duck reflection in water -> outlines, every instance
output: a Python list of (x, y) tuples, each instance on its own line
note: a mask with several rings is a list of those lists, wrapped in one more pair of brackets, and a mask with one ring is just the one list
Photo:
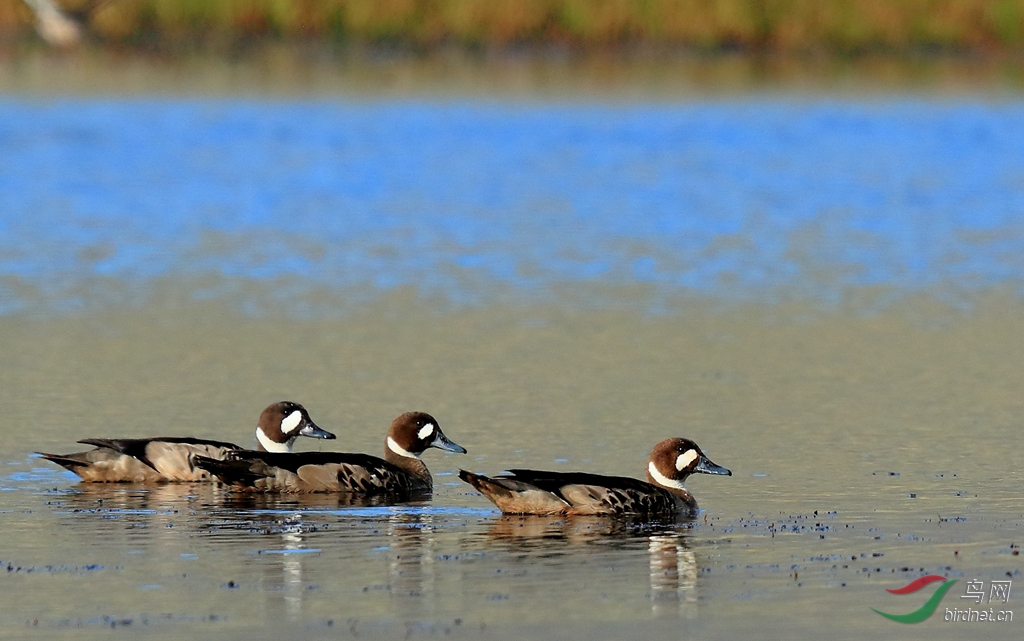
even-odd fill
[(311, 585), (334, 580), (324, 575), (318, 548), (331, 546), (340, 538), (351, 542), (372, 541), (373, 549), (357, 544), (357, 549), (371, 552), (351, 570), (367, 583), (364, 589), (387, 594), (395, 603), (395, 611), (412, 619), (427, 617), (435, 604), (436, 564), (435, 517), (423, 509), (429, 505), (430, 494), (420, 497), (420, 501), (395, 505), (389, 496), (362, 497), (340, 494), (251, 494), (224, 492), (218, 498), (216, 514), (220, 519), (210, 524), (210, 534), (218, 537), (217, 531), (228, 531), (227, 535), (238, 541), (239, 533), (278, 536), (279, 548), (261, 538), (259, 558), (266, 611), (273, 612), (282, 599), (288, 618), (298, 619), (303, 611), (303, 598), (321, 598), (309, 589)]
[[(294, 622), (303, 618), (303, 604), (309, 589), (315, 585), (321, 551), (310, 538), (323, 527), (321, 514), (298, 509), (294, 504), (273, 506), (261, 501), (260, 513), (239, 513), (242, 519), (232, 522), (225, 520), (209, 526), (214, 535), (219, 530), (231, 530), (229, 544), (243, 544), (246, 548), (243, 564), (250, 567), (247, 581), (256, 581), (258, 588), (255, 593), (261, 601), (261, 610), (272, 618), (282, 617)], [(251, 548), (255, 544), (260, 546), (254, 555)], [(248, 535), (258, 535), (255, 539)]]
[[(324, 528), (330, 509), (351, 504), (345, 497), (312, 496), (292, 497), (288, 500), (272, 501), (260, 496), (245, 497), (208, 486), (166, 485), (90, 485), (70, 493), (60, 502), (77, 525), (84, 525), (99, 539), (110, 542), (118, 549), (132, 548), (156, 558), (189, 560), (213, 551), (243, 559), (242, 568), (227, 565), (214, 572), (216, 578), (230, 588), (240, 583), (252, 581), (251, 568), (258, 567), (255, 577), (265, 596), (264, 608), (271, 613), (283, 603), (284, 614), (293, 620), (302, 614), (302, 597), (306, 591), (304, 565), (316, 562), (319, 551), (308, 544), (309, 535)], [(197, 546), (194, 537), (196, 533), (213, 546)]]
[(681, 615), (691, 619), (697, 613), (697, 566), (695, 554), (688, 546), (686, 539), (676, 532), (666, 532), (659, 534), (651, 534), (648, 538), (649, 571), (652, 606), (652, 612), (660, 616), (670, 616)]
[(431, 611), (435, 593), (434, 587), (437, 580), (435, 561), (435, 528), (431, 514), (406, 512), (393, 514), (388, 518), (385, 530), (389, 547), (385, 553), (388, 561), (388, 582), (392, 599), (401, 601), (401, 610), (405, 616), (416, 617), (424, 616)]
[(616, 552), (615, 564), (634, 557), (639, 562), (646, 555), (651, 611), (658, 616), (695, 616), (698, 601), (696, 556), (688, 545), (692, 523), (684, 523), (672, 518), (652, 521), (648, 518), (614, 518), (595, 516), (569, 516), (501, 515), (495, 519), (487, 532), (488, 546), (493, 549), (495, 543), (512, 553), (541, 553), (544, 557), (567, 556), (584, 551), (584, 546), (593, 545)]
[(309, 607), (325, 597), (319, 588), (337, 589), (332, 568), (337, 568), (337, 553), (356, 554), (344, 564), (372, 592), (391, 600), (393, 611), (413, 620), (428, 618), (436, 605), (441, 570), (452, 567), (438, 564), (441, 546), (436, 537), (446, 518), (430, 513), (429, 493), (415, 502), (394, 505), (389, 496), (360, 497), (341, 494), (250, 494), (231, 492), (212, 485), (178, 485), (90, 484), (53, 496), (46, 506), (57, 516), (59, 526), (81, 531), (117, 553), (139, 554), (180, 564), (181, 573), (168, 581), (194, 586), (242, 587), (250, 598), (257, 599), (267, 618), (298, 621), (309, 615)]
[(140, 543), (178, 545), (181, 537), (176, 535), (175, 528), (189, 526), (191, 517), (202, 503), (202, 493), (194, 492), (195, 486), (180, 484), (150, 485), (138, 484), (83, 484), (61, 493), (55, 498), (47, 501), (47, 505), (58, 513), (60, 525), (83, 530), (96, 540), (117, 542), (125, 539), (124, 545)]
[[(216, 518), (206, 524), (204, 531), (207, 536), (222, 539), (224, 544), (245, 547), (244, 563), (257, 582), (261, 608), (270, 618), (281, 617), (291, 621), (300, 621), (307, 615), (306, 606), (322, 597), (316, 589), (319, 585), (326, 585), (332, 578), (324, 572), (321, 547), (327, 545), (323, 537), (336, 537), (335, 532), (348, 526), (345, 518), (339, 523), (337, 517), (352, 507), (357, 514), (365, 515), (364, 507), (374, 511), (388, 502), (387, 497), (358, 497), (334, 494), (281, 495), (277, 494), (243, 494), (220, 491), (205, 513)], [(259, 546), (254, 555), (252, 546)], [(365, 516), (360, 516), (359, 521), (367, 520)]]

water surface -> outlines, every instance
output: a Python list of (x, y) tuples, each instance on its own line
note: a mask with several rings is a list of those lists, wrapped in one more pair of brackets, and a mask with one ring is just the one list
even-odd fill
[[(807, 300), (833, 304), (864, 288), (887, 287), (890, 299), (925, 290), (961, 305), (980, 288), (1003, 285), (1021, 294), (1024, 247), (1024, 109), (1013, 101), (895, 99), (858, 102), (815, 99), (751, 98), (665, 104), (400, 100), (35, 99), (0, 99), (0, 283), (4, 313), (89, 310), (152, 301), (154, 287), (169, 280), (193, 299), (239, 299), (250, 308), (287, 307), (293, 314), (329, 314), (396, 288), (413, 287), (420, 295), (455, 304), (563, 300), (568, 286), (642, 288), (647, 311), (662, 310), (680, 296), (696, 293), (719, 300)], [(579, 296), (576, 305), (608, 306), (607, 296)]]

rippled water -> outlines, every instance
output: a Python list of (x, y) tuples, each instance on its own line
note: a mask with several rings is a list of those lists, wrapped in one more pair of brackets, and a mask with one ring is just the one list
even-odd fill
[[(941, 605), (966, 607), (961, 584), (1019, 579), (1021, 456), (1017, 443), (1024, 410), (1024, 153), (1024, 110), (1016, 100), (881, 98), (869, 101), (753, 96), (724, 100), (622, 103), (393, 99), (35, 99), (7, 96), (0, 101), (0, 402), (6, 413), (0, 437), (0, 515), (4, 637), (107, 638), (112, 628), (152, 637), (455, 638), (802, 638), (824, 632), (837, 637), (1019, 638), (1021, 624), (945, 624), (941, 609), (924, 624), (895, 624), (870, 611), (910, 612), (932, 591), (897, 597), (884, 592), (934, 572), (958, 580)], [(281, 397), (300, 401), (339, 441), (299, 444), (380, 453), (385, 426), (404, 409), (429, 410), (469, 455), (426, 454), (437, 488), (431, 501), (390, 506), (349, 505), (335, 497), (241, 498), (211, 486), (90, 487), (31, 453), (73, 451), (79, 437), (187, 434), (250, 443), (258, 410)], [(523, 466), (641, 476), (652, 443), (675, 434), (692, 437), (734, 477), (694, 477), (688, 482), (705, 511), (692, 523), (504, 517), (454, 475), (459, 466), (487, 473)]]
[(336, 311), (343, 301), (410, 285), (422, 295), (460, 303), (560, 299), (564, 284), (646, 286), (645, 306), (660, 310), (681, 293), (766, 302), (795, 298), (835, 303), (852, 287), (895, 286), (898, 296), (935, 287), (957, 300), (980, 288), (1004, 283), (1020, 294), (1024, 268), (1024, 111), (1018, 102), (901, 99), (868, 103), (755, 98), (676, 104), (426, 102), (414, 100), (313, 101), (70, 99), (47, 101), (6, 98), (0, 104), (0, 284), (4, 311), (75, 311), (119, 302), (146, 303), (155, 284), (171, 278), (194, 299), (238, 296), (238, 289), (257, 282), (274, 302), (311, 315)]

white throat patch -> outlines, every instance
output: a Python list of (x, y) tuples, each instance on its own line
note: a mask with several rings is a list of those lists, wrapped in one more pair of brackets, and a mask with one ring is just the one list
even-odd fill
[(262, 428), (257, 427), (256, 432), (256, 438), (266, 451), (277, 453), (286, 453), (292, 451), (290, 443), (278, 443), (272, 440), (264, 434)]
[(427, 440), (427, 438), (433, 434), (435, 427), (432, 423), (428, 423), (419, 430), (418, 435), (419, 440)]
[(693, 462), (699, 456), (695, 450), (690, 449), (677, 457), (675, 464), (677, 470), (681, 471)]
[(419, 456), (408, 451), (401, 447), (392, 437), (388, 436), (386, 442), (389, 449), (393, 452), (401, 456), (410, 458), (419, 459)]
[(295, 430), (299, 426), (302, 421), (302, 412), (295, 410), (281, 421), (281, 429), (285, 434), (289, 434)]
[(649, 473), (656, 483), (665, 487), (683, 490), (686, 489), (682, 482), (668, 478), (658, 471), (653, 460), (649, 464), (648, 469)]

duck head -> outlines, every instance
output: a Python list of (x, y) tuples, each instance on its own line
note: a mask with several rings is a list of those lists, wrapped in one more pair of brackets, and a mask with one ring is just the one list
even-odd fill
[(421, 454), (427, 449), (432, 447), (455, 453), (467, 453), (466, 449), (448, 439), (441, 430), (437, 420), (430, 415), (422, 412), (408, 412), (399, 416), (392, 423), (386, 441), (387, 450), (392, 454), (403, 457), (419, 459)]
[(268, 406), (261, 414), (256, 430), (256, 435), (260, 450), (271, 452), (291, 452), (296, 439), (300, 436), (322, 439), (336, 439), (335, 435), (318, 427), (311, 419), (306, 409), (300, 404), (289, 401), (281, 401)]
[(659, 442), (654, 448), (649, 459), (648, 472), (648, 481), (671, 490), (685, 490), (683, 483), (690, 474), (697, 473), (731, 476), (731, 471), (710, 461), (692, 440), (684, 438), (671, 438)]

